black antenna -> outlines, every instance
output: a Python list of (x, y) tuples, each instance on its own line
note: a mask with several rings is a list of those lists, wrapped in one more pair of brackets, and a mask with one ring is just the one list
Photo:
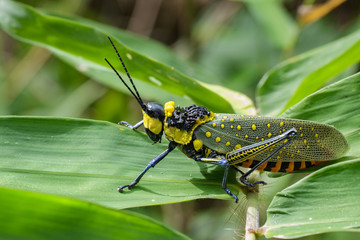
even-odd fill
[(122, 82), (135, 98), (138, 102), (143, 110), (147, 109), (146, 108), (145, 105), (142, 100), (137, 90), (129, 73), (128, 72), (126, 67), (117, 49), (113, 43), (110, 37), (108, 35), (108, 38), (116, 53), (129, 79), (131, 84), (133, 87), (135, 91), (135, 94), (132, 90), (127, 84), (118, 72), (106, 58), (104, 58), (105, 60), (113, 70)]

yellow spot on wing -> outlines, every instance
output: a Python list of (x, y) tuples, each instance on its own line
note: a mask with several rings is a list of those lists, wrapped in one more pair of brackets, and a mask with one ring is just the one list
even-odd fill
[(218, 125), (216, 123), (212, 123), (212, 127), (216, 127)]
[(241, 130), (241, 126), (239, 124), (237, 127), (237, 130)]
[(268, 122), (267, 127), (270, 128), (271, 126), (270, 122), (269, 124)]
[(206, 137), (210, 138), (211, 136), (211, 132), (207, 132), (205, 133)]
[(241, 145), (240, 144), (236, 144), (234, 149), (237, 150), (235, 149), (240, 149), (241, 147)]
[(230, 146), (230, 142), (228, 142), (230, 141), (226, 142), (225, 146), (226, 144), (226, 146)]
[(254, 130), (256, 130), (256, 125), (254, 123), (252, 126), (252, 130), (256, 131)]
[(224, 124), (221, 124), (221, 128), (224, 128), (225, 127)]
[(284, 122), (280, 122), (280, 126), (281, 128), (284, 124)]
[(267, 136), (268, 136), (269, 139), (272, 135), (273, 134), (269, 132)]
[(216, 137), (215, 141), (218, 142), (222, 141), (221, 140), (221, 138), (220, 137)]

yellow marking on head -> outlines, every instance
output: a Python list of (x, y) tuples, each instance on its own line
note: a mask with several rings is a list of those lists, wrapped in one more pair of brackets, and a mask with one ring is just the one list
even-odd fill
[(239, 124), (237, 127), (237, 130), (241, 130), (241, 126)]
[(212, 127), (216, 127), (218, 125), (216, 123), (212, 123)]
[(205, 133), (206, 137), (210, 138), (211, 136), (211, 131), (210, 133), (209, 131)]
[(272, 135), (272, 133), (270, 131), (267, 136), (269, 139)]
[(267, 125), (267, 128), (270, 128), (271, 126), (271, 124), (269, 122)]
[(293, 162), (289, 162), (288, 168), (285, 169), (286, 172), (289, 173), (293, 171), (294, 169), (294, 162), (292, 161)]
[(307, 144), (307, 140), (305, 138), (304, 143), (305, 144)]
[(196, 138), (193, 142), (194, 149), (197, 151), (198, 151), (202, 148), (203, 144), (201, 140), (197, 139)]
[(225, 146), (226, 144), (226, 146), (230, 146), (230, 142), (228, 142), (230, 141), (226, 142)]
[(280, 122), (280, 126), (281, 128), (284, 124), (284, 122)]
[(235, 149), (240, 149), (241, 147), (241, 145), (240, 144), (236, 144), (234, 149), (237, 150)]
[(218, 142), (222, 141), (221, 140), (221, 138), (220, 137), (216, 137), (215, 141)]
[(246, 134), (245, 137), (246, 138), (250, 137)]
[(170, 117), (171, 117), (175, 109), (175, 105), (174, 101), (168, 101), (170, 102), (166, 102), (164, 105), (164, 108), (165, 116)]
[(254, 123), (252, 126), (252, 130), (256, 131), (254, 130), (256, 130), (256, 125)]
[(221, 128), (223, 129), (225, 127), (224, 124), (221, 124)]
[(319, 136), (316, 132), (315, 137), (317, 138)]
[(152, 118), (143, 111), (143, 124), (145, 128), (150, 130), (152, 133), (156, 134), (160, 134), (163, 128), (163, 124), (159, 119), (153, 118)]

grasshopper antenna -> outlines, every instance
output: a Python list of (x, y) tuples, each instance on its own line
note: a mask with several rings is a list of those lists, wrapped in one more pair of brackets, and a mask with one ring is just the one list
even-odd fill
[(109, 36), (108, 37), (108, 38), (115, 51), (129, 79), (129, 80), (135, 91), (135, 94), (134, 92), (128, 85), (121, 76), (118, 72), (109, 61), (105, 58), (104, 59), (113, 70), (122, 82), (135, 98), (138, 102), (143, 110), (147, 109), (141, 98), (129, 73), (117, 49)]

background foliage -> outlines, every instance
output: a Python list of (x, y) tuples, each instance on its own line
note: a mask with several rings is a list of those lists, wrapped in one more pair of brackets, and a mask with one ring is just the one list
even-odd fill
[[(172, 99), (183, 106), (195, 102), (216, 111), (254, 113), (312, 120), (334, 125), (345, 134), (352, 147), (349, 156), (359, 156), (359, 84), (358, 63), (360, 54), (359, 5), (358, 1), (347, 1), (341, 5), (323, 4), (321, 8), (308, 8), (317, 1), (242, 1), (236, 2), (214, 1), (77, 1), (45, 2), (27, 1), (22, 5), (5, 0), (0, 0), (1, 53), (0, 82), (1, 143), (0, 186), (0, 200), (2, 208), (0, 230), (4, 238), (15, 238), (14, 233), (36, 239), (40, 237), (59, 238), (65, 233), (70, 238), (117, 239), (121, 225), (129, 238), (187, 238), (181, 234), (153, 220), (133, 212), (143, 213), (195, 239), (215, 239), (241, 237), (245, 200), (237, 206), (228, 201), (201, 198), (229, 199), (220, 188), (221, 169), (198, 165), (177, 152), (166, 158), (133, 192), (120, 195), (115, 191), (116, 186), (131, 181), (152, 157), (163, 150), (166, 144), (152, 145), (143, 134), (110, 124), (123, 120), (136, 123), (140, 118), (140, 109), (103, 61), (104, 56), (116, 64), (116, 57), (105, 36), (111, 35), (123, 56), (127, 56), (126, 63), (145, 100), (163, 102)], [(267, 180), (270, 184), (261, 190), (261, 208), (265, 210), (275, 193), (279, 192), (269, 207), (266, 236), (302, 236), (317, 233), (357, 229), (359, 224), (359, 207), (351, 204), (360, 197), (356, 184), (358, 180), (359, 160), (353, 160), (327, 167), (311, 175), (281, 192), (285, 188), (304, 176), (297, 174)], [(310, 237), (320, 239), (358, 239), (358, 233), (332, 233)], [(140, 207), (125, 213), (101, 206), (116, 208)], [(40, 194), (35, 192), (54, 194), (84, 200), (88, 202)], [(141, 206), (192, 200), (196, 201), (148, 207)], [(329, 208), (336, 209), (342, 216), (327, 215)], [(318, 213), (310, 217), (308, 211), (318, 207)], [(234, 179), (230, 184), (233, 191), (239, 190)], [(45, 116), (41, 117), (12, 117), (8, 115)], [(299, 229), (290, 228), (294, 220)], [(40, 220), (35, 224), (30, 216)], [(290, 202), (295, 198), (297, 206)], [(31, 223), (32, 228), (23, 229)], [(257, 111), (252, 102), (257, 102)], [(50, 229), (44, 232), (37, 229)]]

